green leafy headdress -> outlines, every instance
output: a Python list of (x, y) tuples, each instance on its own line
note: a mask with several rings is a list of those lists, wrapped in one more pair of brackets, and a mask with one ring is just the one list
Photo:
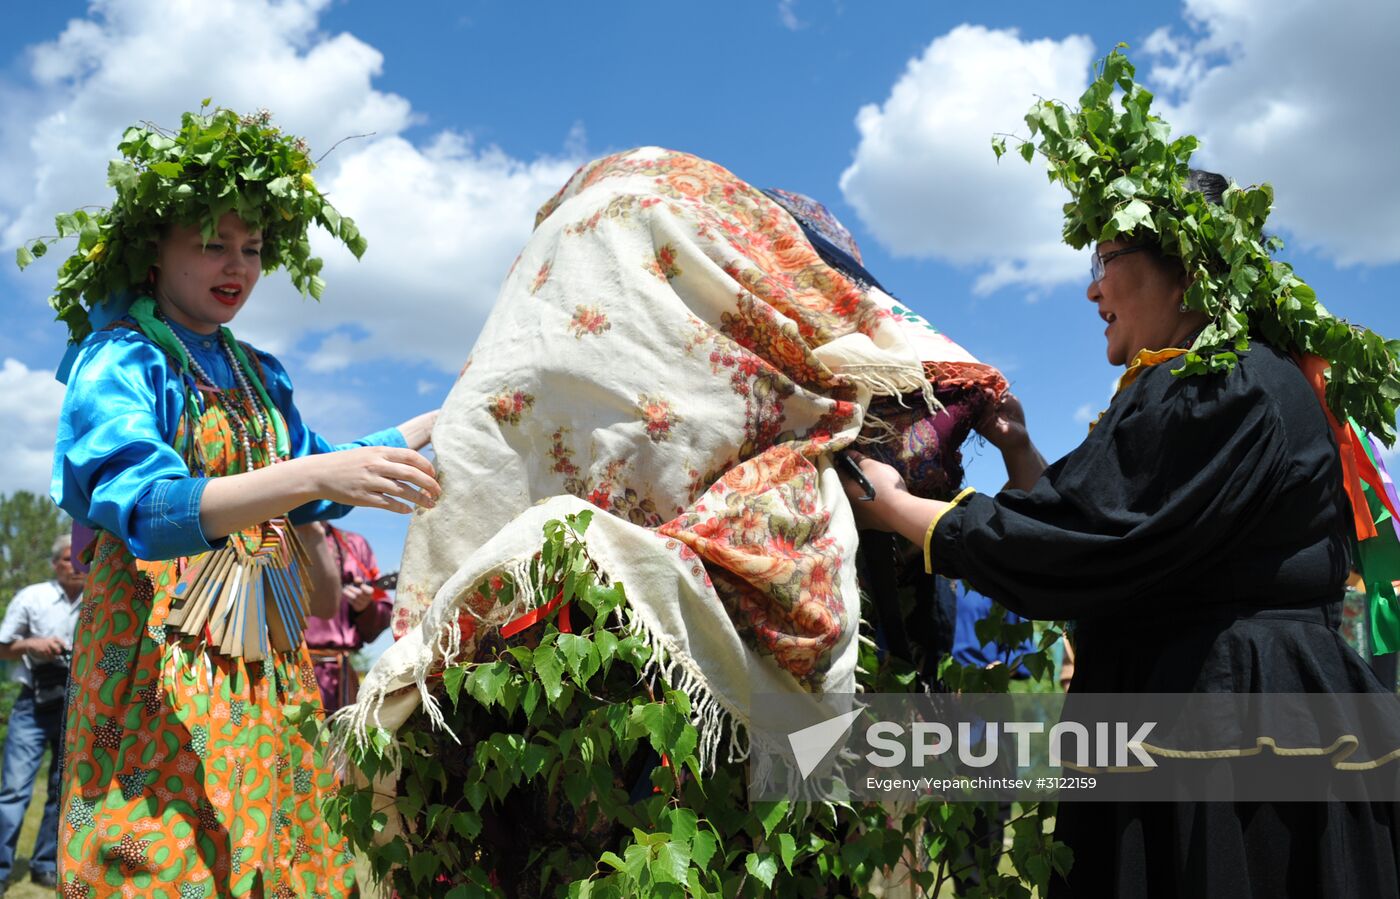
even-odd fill
[[(1327, 404), (1341, 422), (1351, 418), (1389, 445), (1394, 444), (1396, 408), (1400, 395), (1400, 344), (1331, 315), (1288, 264), (1273, 260), (1270, 254), (1282, 248), (1282, 240), (1264, 235), (1264, 225), (1273, 203), (1272, 186), (1231, 187), (1216, 205), (1188, 185), (1190, 158), (1199, 142), (1190, 134), (1171, 140), (1169, 125), (1151, 111), (1153, 94), (1134, 81), (1135, 68), (1117, 48), (1098, 65), (1095, 77), (1074, 110), (1059, 101), (1042, 100), (1033, 105), (1025, 119), (1032, 137), (1018, 148), (1028, 163), (1038, 150), (1048, 161), (1050, 179), (1067, 188), (1072, 198), (1065, 206), (1064, 241), (1076, 249), (1100, 241), (1150, 236), (1168, 254), (1180, 258), (1191, 280), (1184, 299), (1186, 307), (1206, 313), (1212, 320), (1197, 338), (1178, 373), (1186, 376), (1231, 370), (1253, 334), (1282, 349), (1320, 356), (1330, 364)], [(1004, 137), (992, 140), (998, 158), (1006, 151)]]
[[(156, 257), (156, 241), (169, 224), (200, 225), (206, 240), (213, 237), (220, 217), (235, 212), (249, 228), (263, 231), (262, 267), (265, 272), (284, 266), (298, 290), (319, 299), (325, 285), (319, 275), (323, 260), (312, 256), (307, 232), (313, 221), (339, 239), (358, 259), (367, 245), (352, 219), (340, 215), (321, 192), (311, 174), (315, 167), (304, 141), (273, 126), (266, 110), (245, 117), (223, 107), (210, 110), (206, 99), (199, 113), (184, 113), (179, 131), (171, 134), (148, 122), (126, 128), (118, 148), (123, 157), (110, 162), (107, 179), (117, 193), (111, 207), (91, 212), (80, 209), (55, 217), (58, 237), (77, 237), (77, 248), (59, 267), (57, 284), (49, 302), (69, 330), (71, 343), (79, 343), (92, 329), (89, 311), (145, 282)], [(45, 239), (37, 239), (17, 249), (17, 263), (22, 269), (49, 249)]]

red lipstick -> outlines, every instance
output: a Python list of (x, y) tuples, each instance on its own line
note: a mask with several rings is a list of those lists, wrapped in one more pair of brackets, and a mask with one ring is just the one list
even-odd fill
[(222, 304), (231, 307), (236, 306), (240, 300), (244, 291), (241, 285), (234, 283), (225, 283), (211, 288), (211, 295)]

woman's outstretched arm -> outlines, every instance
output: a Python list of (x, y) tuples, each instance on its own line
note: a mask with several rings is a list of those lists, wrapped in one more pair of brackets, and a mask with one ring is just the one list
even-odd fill
[(406, 513), (417, 507), (432, 507), (441, 493), (432, 464), (417, 451), (404, 448), (373, 446), (305, 456), (249, 472), (208, 479), (200, 501), (199, 523), (207, 540), (214, 541), (242, 529), (284, 514), (306, 503), (319, 500)]

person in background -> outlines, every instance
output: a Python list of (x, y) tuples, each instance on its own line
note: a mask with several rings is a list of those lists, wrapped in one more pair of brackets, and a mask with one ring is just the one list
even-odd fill
[(57, 886), (57, 830), (59, 809), (62, 733), (68, 674), (68, 659), (82, 598), (83, 576), (73, 570), (71, 538), (64, 535), (54, 542), (51, 557), (55, 578), (23, 588), (13, 598), (0, 625), (0, 659), (20, 662), (14, 665), (13, 677), (23, 686), (9, 718), (3, 754), (3, 773), (0, 777), (0, 894), (8, 887), (19, 836), (46, 748), (52, 752), (44, 812), (30, 863), (30, 880), (49, 889)]
[[(1015, 645), (996, 642), (983, 643), (976, 635), (976, 623), (992, 614), (993, 600), (969, 587), (964, 581), (946, 578), (956, 597), (956, 620), (952, 650), (953, 657), (959, 664), (988, 668), (999, 665), (1016, 663), (1011, 676), (1017, 679), (1030, 678), (1030, 672), (1021, 659), (1037, 650), (1034, 635)], [(1013, 612), (1006, 611), (1004, 621), (1006, 625), (1018, 624), (1027, 620)]]
[(342, 586), (337, 614), (331, 618), (308, 617), (306, 638), (315, 666), (315, 674), (327, 715), (355, 701), (359, 678), (350, 663), (350, 654), (377, 638), (390, 625), (392, 601), (384, 589), (374, 586), (381, 575), (372, 550), (363, 535), (326, 525), (326, 539), (338, 564)]
[(1072, 642), (1068, 638), (1064, 638), (1056, 645), (1060, 647), (1059, 664), (1059, 684), (1062, 691), (1068, 692), (1073, 680), (1075, 668), (1075, 654)]

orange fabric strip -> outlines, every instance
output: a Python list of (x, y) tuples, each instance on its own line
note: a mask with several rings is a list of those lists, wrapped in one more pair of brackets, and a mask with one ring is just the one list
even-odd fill
[(1350, 428), (1343, 428), (1326, 403), (1326, 372), (1330, 364), (1320, 356), (1308, 354), (1297, 357), (1298, 364), (1314, 390), (1338, 445), (1343, 471), (1344, 486), (1351, 504), (1357, 538), (1362, 541), (1378, 536), (1361, 485), (1360, 467), (1357, 463), (1358, 456), (1364, 457), (1364, 450), (1357, 442)]
[(1119, 379), (1115, 391), (1115, 395), (1130, 385), (1148, 368), (1174, 359), (1186, 354), (1189, 350), (1182, 348), (1172, 347), (1163, 349), (1153, 350), (1145, 349), (1138, 352)]
[(1393, 519), (1400, 521), (1400, 516), (1392, 502), (1379, 473), (1368, 452), (1364, 443), (1365, 438), (1352, 422), (1349, 422), (1347, 428), (1353, 440), (1354, 453), (1361, 480), (1372, 488), (1376, 496), (1390, 513)]

